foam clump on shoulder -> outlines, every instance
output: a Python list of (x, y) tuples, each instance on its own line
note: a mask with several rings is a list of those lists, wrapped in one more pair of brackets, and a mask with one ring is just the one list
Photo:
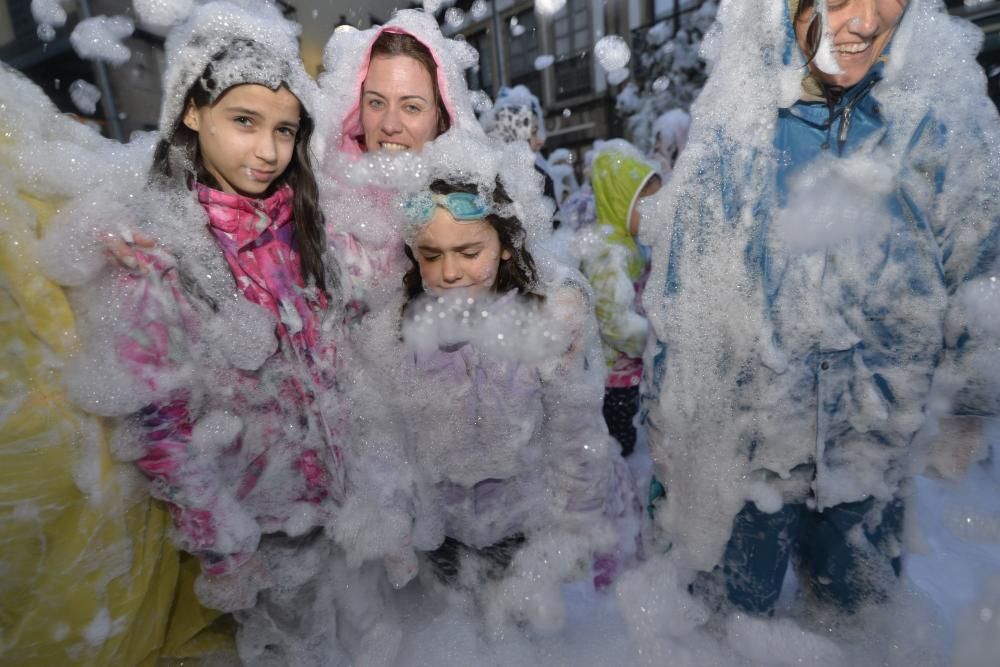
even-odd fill
[(17, 71), (10, 68), (0, 68), (0, 126), (4, 131), (3, 156), (17, 167), (3, 170), (0, 179), (21, 190), (42, 198), (70, 198), (86, 194), (106, 181), (117, 183), (125, 190), (141, 189), (152, 152), (152, 135), (145, 133), (135, 134), (129, 144), (122, 144), (104, 137), (91, 128), (62, 114), (40, 88)]

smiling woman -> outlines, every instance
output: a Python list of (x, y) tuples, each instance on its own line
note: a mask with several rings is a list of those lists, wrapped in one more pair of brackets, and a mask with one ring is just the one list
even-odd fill
[[(402, 10), (386, 24), (363, 31), (343, 31), (334, 34), (325, 48), (323, 60), (324, 71), (319, 80), (325, 114), (318, 135), (317, 152), (338, 169), (344, 165), (343, 156), (381, 150), (379, 123), (391, 112), (403, 116), (417, 112), (420, 122), (389, 117), (389, 135), (401, 140), (393, 125), (405, 124), (410, 137), (405, 141), (390, 141), (416, 151), (454, 126), (480, 132), (469, 98), (464, 69), (476, 63), (477, 53), (466, 43), (446, 38), (432, 15), (412, 10)], [(405, 108), (415, 102), (420, 108)]]
[(908, 0), (827, 0), (826, 5), (826, 22), (832, 42), (829, 44), (841, 72), (825, 72), (816, 66), (819, 49), (823, 46), (823, 26), (821, 2), (814, 0), (801, 0), (796, 8), (794, 21), (797, 40), (800, 47), (810, 60), (811, 71), (826, 85), (847, 88), (860, 81), (881, 56), (903, 14)]
[(804, 607), (849, 614), (898, 596), (908, 539), (911, 478), (931, 460), (959, 471), (984, 439), (983, 425), (1000, 410), (995, 377), (996, 328), (978, 323), (1000, 256), (1000, 123), (975, 57), (983, 39), (979, 28), (950, 18), (939, 0), (791, 0), (764, 13), (753, 2), (721, 4), (711, 75), (692, 110), (691, 138), (671, 177), (669, 196), (654, 199), (660, 226), (643, 301), (656, 341), (647, 351), (643, 395), (649, 447), (661, 488), (652, 509), (673, 556), (700, 573), (693, 589), (707, 601), (753, 614), (773, 614), (791, 563)]

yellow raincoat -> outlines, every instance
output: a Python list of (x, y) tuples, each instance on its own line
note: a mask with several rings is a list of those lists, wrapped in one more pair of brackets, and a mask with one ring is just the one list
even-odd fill
[[(81, 156), (102, 140), (96, 135), (81, 142), (80, 128), (68, 117), (59, 115), (43, 94), (10, 70), (0, 69), (0, 222), (0, 528), (0, 664), (47, 667), (55, 665), (155, 665), (161, 656), (194, 656), (230, 650), (224, 628), (203, 632), (219, 615), (198, 605), (192, 587), (198, 564), (180, 556), (170, 543), (170, 518), (162, 505), (150, 499), (132, 467), (112, 461), (107, 448), (111, 422), (84, 414), (72, 405), (62, 388), (60, 368), (75, 343), (74, 319), (63, 290), (40, 273), (34, 258), (38, 239), (67, 192), (58, 195), (60, 184), (41, 183), (37, 174), (24, 166), (26, 152)], [(31, 116), (40, 119), (31, 127), (22, 127)], [(18, 105), (29, 113), (9, 113)]]

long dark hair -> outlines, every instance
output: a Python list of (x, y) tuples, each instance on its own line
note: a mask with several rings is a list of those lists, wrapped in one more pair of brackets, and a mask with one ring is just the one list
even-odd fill
[[(538, 272), (533, 258), (525, 246), (526, 233), (520, 220), (512, 216), (505, 217), (495, 214), (489, 214), (483, 219), (497, 231), (502, 250), (508, 251), (511, 256), (506, 260), (501, 260), (492, 292), (503, 294), (515, 288), (522, 296), (541, 302), (545, 297), (535, 291), (538, 281)], [(425, 293), (418, 264), (411, 248), (407, 245), (405, 251), (412, 264), (402, 280), (407, 297), (407, 304), (418, 296)], [(456, 192), (478, 193), (475, 185), (463, 183), (453, 183), (443, 180), (434, 180), (430, 186), (431, 192), (444, 195)], [(492, 198), (494, 207), (506, 207), (513, 204), (499, 180), (496, 180)]]
[[(300, 102), (301, 116), (292, 158), (284, 172), (272, 185), (270, 191), (287, 184), (293, 190), (293, 221), (294, 237), (300, 257), (303, 275), (307, 285), (311, 282), (322, 291), (327, 292), (327, 279), (323, 258), (326, 248), (325, 221), (319, 202), (318, 188), (309, 153), (310, 138), (314, 129), (314, 123)], [(181, 117), (177, 119), (169, 139), (161, 139), (156, 146), (149, 179), (151, 184), (169, 188), (183, 187), (190, 189), (193, 180), (216, 189), (221, 189), (217, 181), (204, 167), (199, 148), (198, 133), (190, 129), (182, 122), (184, 114), (190, 105), (201, 108), (212, 104), (211, 95), (201, 82), (211, 78), (212, 65), (210, 62), (202, 76), (198, 78), (186, 95)], [(221, 52), (213, 60), (223, 57)]]
[(371, 47), (370, 58), (378, 56), (390, 57), (399, 56), (406, 56), (412, 58), (421, 64), (430, 75), (434, 97), (434, 102), (438, 110), (438, 136), (451, 128), (451, 119), (443, 99), (438, 82), (438, 67), (433, 55), (427, 46), (410, 34), (387, 31), (383, 31), (376, 39)]
[(811, 63), (817, 55), (822, 34), (822, 23), (820, 19), (819, 13), (815, 11), (815, 0), (800, 0), (793, 18), (793, 28), (803, 19), (807, 11), (812, 13), (805, 37), (805, 55), (807, 59), (807, 64)]

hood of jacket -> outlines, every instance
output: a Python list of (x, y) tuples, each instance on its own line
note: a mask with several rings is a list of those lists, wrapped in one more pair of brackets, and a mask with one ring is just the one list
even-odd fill
[(179, 122), (188, 91), (218, 54), (237, 42), (249, 42), (253, 45), (225, 59), (227, 72), (223, 79), (229, 82), (245, 79), (246, 83), (259, 83), (274, 89), (284, 83), (313, 117), (316, 106), (316, 84), (305, 71), (300, 57), (298, 39), (302, 26), (284, 18), (275, 5), (267, 1), (259, 3), (252, 8), (244, 4), (220, 0), (196, 7), (187, 20), (170, 31), (165, 42), (166, 64), (163, 76), (163, 102), (159, 123), (160, 138), (169, 139)]
[(362, 31), (352, 30), (335, 32), (325, 47), (323, 59), (324, 72), (319, 79), (322, 110), (314, 137), (315, 154), (324, 158), (336, 153), (359, 154), (365, 152), (360, 116), (361, 88), (367, 76), (373, 44), (384, 31), (411, 35), (429, 50), (437, 65), (437, 84), (451, 123), (451, 128), (479, 129), (465, 78), (465, 70), (478, 62), (478, 53), (466, 42), (445, 37), (433, 16), (419, 10), (399, 10), (387, 24)]
[(629, 231), (629, 222), (642, 190), (657, 171), (650, 163), (635, 153), (620, 151), (609, 145), (594, 158), (592, 169), (592, 187), (594, 192), (597, 222), (605, 227), (603, 239), (607, 242), (627, 248), (629, 260), (628, 272), (631, 280), (637, 280), (645, 264), (634, 238)]

